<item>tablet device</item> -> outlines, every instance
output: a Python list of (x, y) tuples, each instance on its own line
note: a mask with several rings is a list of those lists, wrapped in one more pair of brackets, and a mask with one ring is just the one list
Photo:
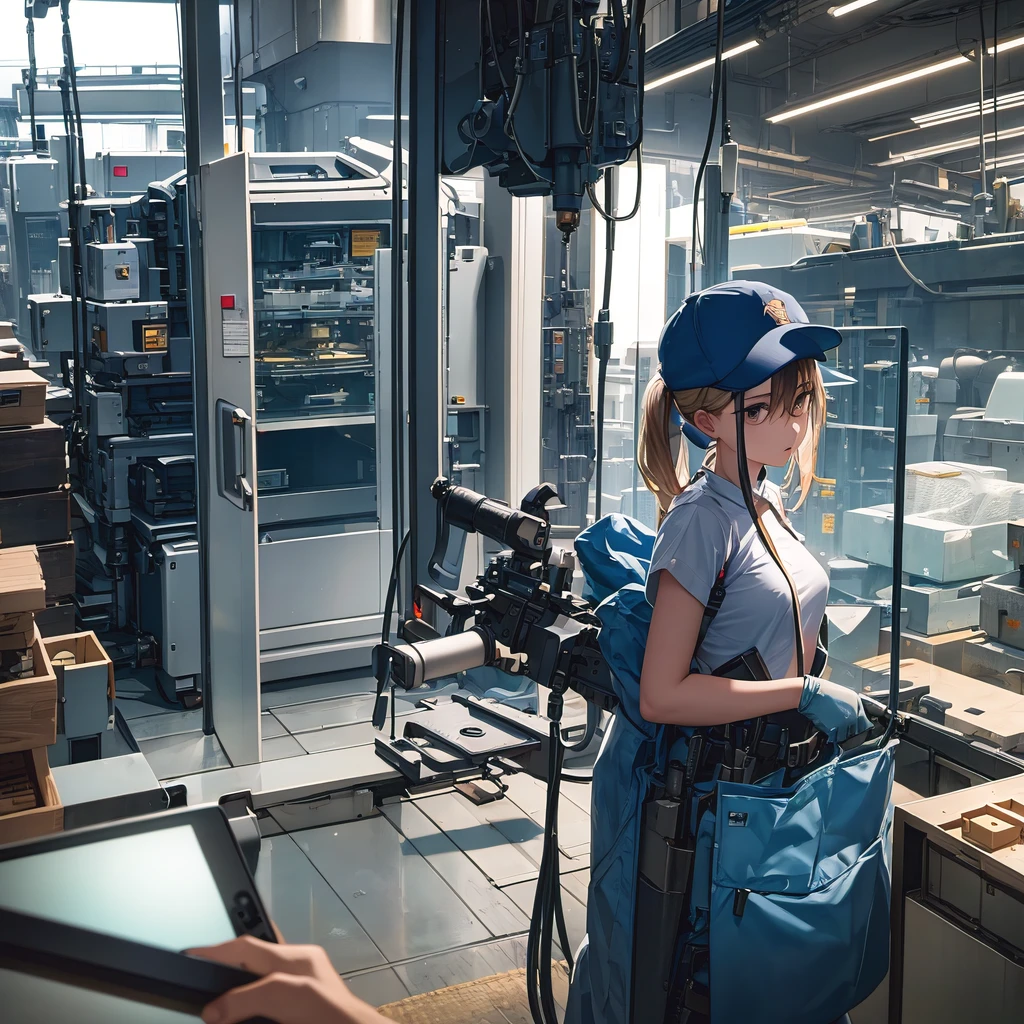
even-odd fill
[(176, 952), (192, 947), (212, 945), (246, 934), (275, 942), (270, 920), (226, 818), (219, 807), (212, 805), (171, 811), (95, 826), (0, 848), (0, 908)]

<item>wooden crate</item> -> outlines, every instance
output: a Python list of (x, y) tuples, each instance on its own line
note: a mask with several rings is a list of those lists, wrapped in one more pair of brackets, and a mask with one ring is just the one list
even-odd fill
[(38, 553), (34, 546), (0, 549), (0, 615), (12, 615), (45, 609), (45, 585)]
[(30, 370), (15, 370), (0, 373), (0, 427), (29, 425), (44, 422), (47, 379)]
[(25, 771), (35, 792), (37, 806), (0, 815), (0, 845), (39, 837), (62, 831), (64, 826), (64, 810), (49, 766), (45, 747), (23, 752)]
[(55, 489), (65, 483), (68, 477), (64, 429), (46, 418), (42, 423), (20, 427), (0, 428), (0, 493), (15, 493)]
[[(58, 725), (60, 733), (68, 736), (89, 735), (101, 732), (107, 727), (108, 702), (115, 699), (114, 667), (111, 660), (93, 632), (84, 632), (45, 639), (43, 644), (57, 680), (58, 693), (63, 706)], [(66, 652), (73, 656), (73, 664), (59, 664), (59, 655)]]
[(35, 613), (36, 626), (44, 638), (72, 633), (76, 627), (75, 605), (71, 602), (48, 605), (44, 611)]
[(0, 683), (0, 753), (49, 746), (56, 742), (57, 706), (57, 690), (56, 677), (39, 633), (36, 628), (32, 645), (36, 675), (30, 678)]
[(33, 544), (37, 545), (66, 541), (70, 534), (70, 514), (69, 487), (65, 485), (53, 491), (11, 496), (0, 496), (0, 543), (3, 547)]
[(76, 581), (76, 555), (74, 541), (68, 540), (61, 542), (38, 546), (39, 559), (45, 583), (46, 597), (47, 604), (53, 604), (74, 594)]

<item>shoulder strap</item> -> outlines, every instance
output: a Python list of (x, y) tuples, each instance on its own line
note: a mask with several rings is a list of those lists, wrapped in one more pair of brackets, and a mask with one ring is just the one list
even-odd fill
[(720, 570), (711, 591), (703, 613), (695, 646), (695, 653), (701, 646), (714, 619), (720, 610), (726, 596), (725, 579), (729, 563), (728, 558)]

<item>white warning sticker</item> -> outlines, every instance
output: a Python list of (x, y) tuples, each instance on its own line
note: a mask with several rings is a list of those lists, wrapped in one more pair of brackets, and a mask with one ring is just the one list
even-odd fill
[(246, 310), (222, 310), (222, 350), (224, 358), (249, 358), (251, 354), (251, 341), (249, 319)]

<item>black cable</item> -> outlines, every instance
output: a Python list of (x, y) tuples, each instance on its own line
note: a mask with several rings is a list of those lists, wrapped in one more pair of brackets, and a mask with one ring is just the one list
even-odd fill
[(725, 0), (719, 0), (717, 11), (717, 26), (715, 59), (711, 98), (711, 112), (705, 146), (695, 179), (693, 197), (691, 250), (691, 292), (696, 291), (697, 230), (700, 192), (705, 170), (709, 160), (714, 137), (714, 130), (717, 118), (720, 98), (722, 59), (724, 42)]
[(799, 601), (795, 586), (775, 548), (757, 511), (749, 475), (746, 455), (745, 432), (744, 395), (738, 391), (734, 397), (737, 438), (737, 472), (745, 504), (750, 515), (755, 529), (766, 551), (782, 573), (790, 590), (796, 645), (797, 677), (805, 676), (805, 663)]
[(241, 38), (239, 0), (234, 0), (233, 7), (232, 45), (234, 50), (233, 75), (233, 86), (236, 126), (236, 151), (240, 154), (243, 150), (243, 115), (242, 111), (243, 97), (241, 74)]
[(27, 80), (25, 83), (29, 106), (30, 120), (30, 127), (32, 139), (32, 153), (38, 153), (38, 146), (35, 109), (35, 97), (37, 69), (35, 51), (35, 38), (34, 19), (31, 6), (26, 11), (26, 29), (28, 44), (29, 67)]
[[(404, 172), (401, 138), (401, 122), (406, 0), (397, 0), (394, 63), (394, 122), (392, 152), (391, 269), (392, 387), (391, 391), (392, 407), (392, 536), (395, 565), (400, 563), (403, 551), (399, 538), (403, 507), (401, 488), (402, 432), (405, 427), (405, 418), (400, 413), (405, 406), (403, 360), (404, 277), (403, 270), (404, 242), (404, 218), (403, 214)], [(386, 619), (385, 628), (390, 628), (390, 624)]]
[[(977, 47), (977, 57), (979, 69), (979, 125), (980, 167), (980, 192), (982, 196), (988, 192), (987, 177), (984, 119), (984, 70), (985, 48), (984, 0), (979, 0), (978, 11), (980, 27), (980, 36)], [(984, 233), (984, 215), (987, 202), (982, 198), (982, 218), (981, 233)]]
[(78, 181), (81, 187), (80, 198), (84, 201), (87, 195), (87, 185), (84, 134), (77, 83), (77, 76), (74, 59), (69, 14), (69, 0), (61, 0), (61, 13), (63, 29), (62, 41), (73, 106), (78, 145)]
[[(605, 405), (608, 359), (610, 355), (603, 345), (597, 350), (598, 366), (598, 389), (596, 415), (596, 468), (595, 491), (595, 521), (601, 519), (602, 507), (603, 467), (604, 455), (604, 411)], [(606, 223), (604, 283), (600, 319), (607, 321), (610, 317), (610, 307), (615, 239), (615, 222), (614, 215)], [(614, 168), (609, 167), (604, 172), (605, 204), (610, 211), (614, 201)]]
[(634, 203), (629, 213), (624, 215), (617, 215), (610, 213), (597, 199), (592, 182), (587, 184), (587, 193), (592, 205), (599, 215), (608, 223), (613, 222), (618, 223), (625, 222), (634, 218), (639, 210), (642, 194), (642, 184), (643, 164), (642, 143), (639, 141), (635, 150), (637, 161), (637, 185)]
[(993, 52), (992, 62), (993, 72), (992, 97), (993, 101), (993, 180), (998, 173), (998, 150), (999, 138), (998, 115), (998, 44), (999, 0), (994, 1)]

